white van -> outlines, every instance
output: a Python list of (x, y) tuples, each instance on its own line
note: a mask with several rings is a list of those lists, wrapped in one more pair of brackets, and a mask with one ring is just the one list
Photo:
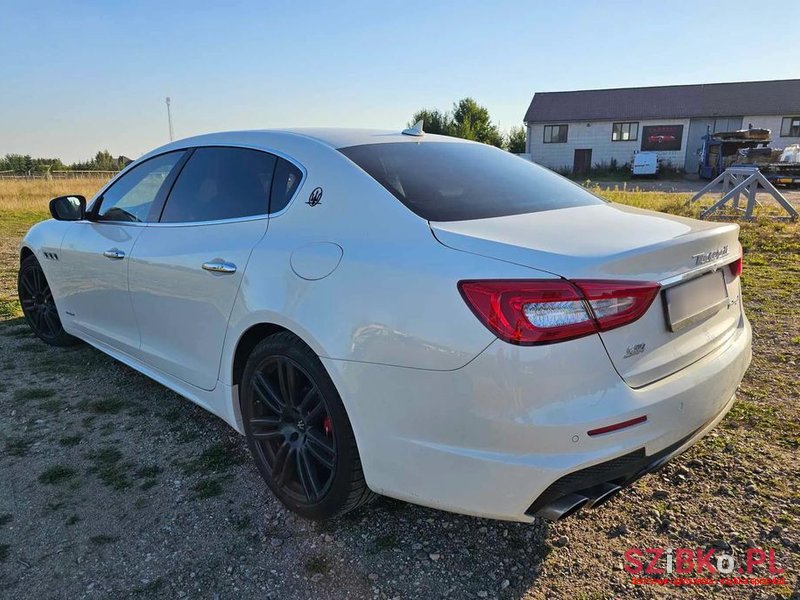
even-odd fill
[(656, 175), (658, 171), (658, 153), (654, 151), (641, 151), (635, 153), (631, 169), (633, 176)]

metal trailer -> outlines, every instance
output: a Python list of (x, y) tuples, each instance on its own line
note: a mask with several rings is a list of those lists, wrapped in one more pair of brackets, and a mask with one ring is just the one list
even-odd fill
[(698, 175), (704, 179), (710, 180), (715, 178), (725, 171), (724, 158), (737, 154), (740, 149), (745, 148), (767, 147), (771, 140), (756, 140), (730, 139), (726, 140), (715, 138), (713, 134), (709, 130), (703, 138), (703, 144), (701, 152), (698, 171)]
[[(740, 149), (749, 148), (768, 148), (772, 140), (753, 140), (740, 138), (728, 139), (721, 139), (712, 134), (709, 129), (703, 140), (698, 170), (698, 174), (702, 179), (713, 180), (727, 170), (723, 159), (737, 154)], [(733, 166), (740, 168), (756, 168), (772, 185), (800, 185), (800, 163), (769, 162), (771, 163), (737, 163)]]
[(764, 177), (774, 185), (779, 186), (800, 186), (800, 163), (785, 163), (779, 162), (759, 165), (757, 164), (745, 164), (736, 166), (745, 166), (758, 168)]

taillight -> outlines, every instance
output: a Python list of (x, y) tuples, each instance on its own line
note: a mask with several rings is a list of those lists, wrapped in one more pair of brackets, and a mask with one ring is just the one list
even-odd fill
[(740, 255), (739, 258), (732, 263), (729, 264), (729, 268), (733, 276), (737, 277), (741, 276), (743, 269), (743, 250), (741, 244), (739, 244)]
[(581, 293), (574, 285), (564, 280), (525, 281), (515, 280), (459, 281), (459, 288), (464, 299), (482, 323), (500, 338), (513, 344), (539, 344), (579, 337), (595, 332), (595, 325), (586, 310), (586, 306)]
[(655, 283), (584, 280), (560, 280), (500, 280), (460, 281), (458, 286), (464, 300), (481, 322), (499, 338), (513, 344), (523, 345), (544, 344), (576, 338), (621, 326), (636, 320), (648, 309), (659, 289), (659, 285)]
[(606, 331), (633, 322), (642, 316), (650, 306), (660, 287), (658, 283), (642, 282), (578, 280), (574, 282), (584, 294), (590, 305), (598, 325), (599, 330)]

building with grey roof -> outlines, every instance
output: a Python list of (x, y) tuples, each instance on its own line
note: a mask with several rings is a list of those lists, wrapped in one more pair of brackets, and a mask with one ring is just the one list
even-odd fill
[(697, 171), (702, 138), (708, 132), (728, 131), (750, 127), (771, 129), (774, 148), (800, 143), (800, 79), (787, 80), (669, 86), (535, 93), (524, 118), (527, 131), (527, 150), (532, 160), (550, 168), (583, 173), (595, 166), (632, 163), (635, 151), (657, 151), (661, 162), (692, 173)]

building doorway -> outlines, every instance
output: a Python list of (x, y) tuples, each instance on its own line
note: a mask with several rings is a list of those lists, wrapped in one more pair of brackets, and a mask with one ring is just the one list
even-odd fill
[(701, 151), (703, 144), (703, 138), (709, 130), (712, 133), (727, 131), (734, 131), (742, 128), (743, 117), (724, 117), (722, 118), (694, 118), (690, 120), (685, 157), (685, 172), (689, 174), (697, 174), (699, 165)]
[(590, 172), (591, 168), (592, 149), (574, 149), (573, 174), (580, 175), (588, 174)]

